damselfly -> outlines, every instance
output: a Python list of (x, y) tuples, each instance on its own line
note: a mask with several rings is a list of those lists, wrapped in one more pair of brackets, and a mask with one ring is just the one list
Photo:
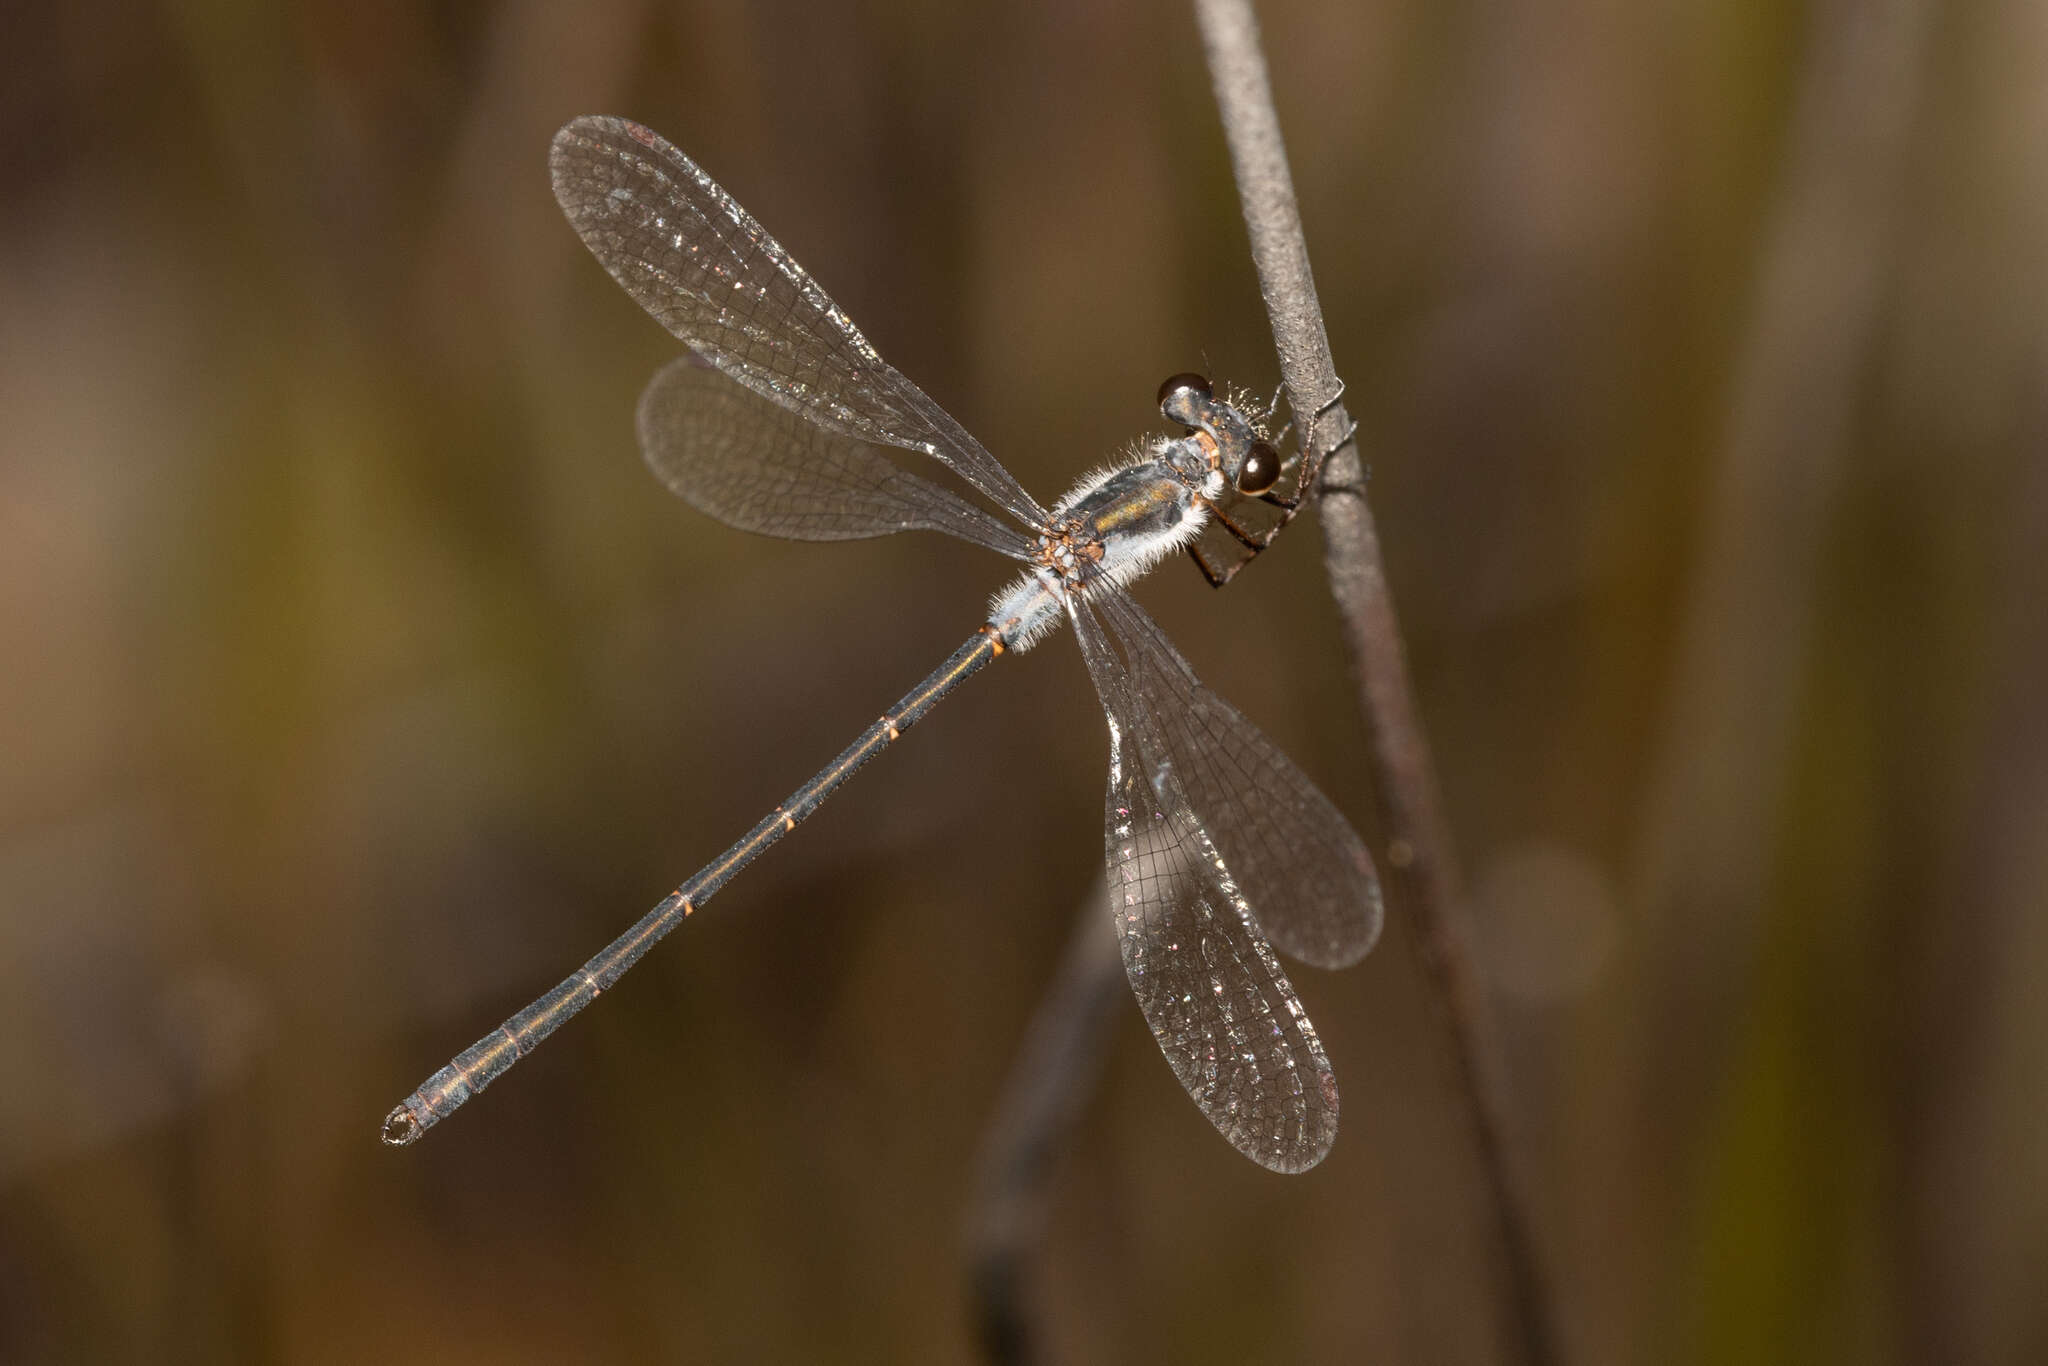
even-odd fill
[[(1308, 493), (1314, 462), (1301, 459), (1293, 498), (1273, 494), (1285, 464), (1245, 402), (1220, 397), (1200, 375), (1176, 375), (1160, 389), (1160, 412), (1184, 434), (1153, 437), (1122, 461), (1085, 477), (1049, 509), (1041, 506), (981, 444), (888, 363), (780, 245), (693, 162), (649, 130), (618, 118), (580, 117), (557, 134), (550, 157), (555, 195), (584, 243), (627, 292), (692, 351), (655, 375), (638, 406), (639, 441), (657, 476), (697, 508), (736, 528), (799, 540), (858, 539), (913, 529), (938, 530), (994, 551), (1024, 566), (966, 642), (820, 772), (582, 968), (435, 1073), (385, 1119), (383, 1140), (406, 1145), (484, 1088), (585, 1005), (962, 682), (994, 660), (1072, 623), (1108, 723), (1111, 753), (1105, 824), (1111, 912), (1132, 990), (1172, 1070), (1210, 1120), (1243, 1153), (1273, 1170), (1300, 1171), (1321, 1160), (1335, 1135), (1339, 1098), (1328, 1058), (1272, 948), (1320, 968), (1351, 965), (1372, 947), (1382, 920), (1379, 886), (1367, 848), (1336, 809), (1267, 738), (1206, 687), (1128, 592), (1131, 582), (1183, 548), (1219, 586), (1244, 562), (1219, 570), (1197, 545), (1206, 526), (1220, 526), (1256, 554)], [(877, 446), (929, 456), (962, 478), (1003, 516), (900, 467)], [(1254, 533), (1231, 513), (1249, 499), (1281, 508), (1281, 521)]]

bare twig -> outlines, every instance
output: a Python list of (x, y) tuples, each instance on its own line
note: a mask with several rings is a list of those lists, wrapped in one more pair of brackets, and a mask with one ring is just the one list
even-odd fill
[(1121, 998), (1125, 972), (1107, 911), (1107, 888), (1098, 883), (1083, 903), (1058, 973), (1035, 1012), (984, 1141), (979, 1178), (968, 1225), (971, 1284), (984, 1352), (999, 1366), (1019, 1366), (1039, 1358), (1024, 1286), (1026, 1264), (1043, 1237), (1051, 1174), (1098, 1075), (1111, 1007)]
[(1413, 918), (1423, 966), (1449, 1031), (1470, 1122), (1500, 1239), (1512, 1319), (1524, 1360), (1538, 1366), (1560, 1359), (1551, 1301), (1541, 1270), (1529, 1206), (1509, 1153), (1504, 1073), (1470, 940), (1457, 865), (1439, 800), (1432, 759), (1415, 707), (1394, 606), (1388, 589), (1363, 477), (1323, 324), (1257, 31), (1248, 0), (1197, 0), (1195, 5), (1284, 380), (1295, 412), (1322, 413), (1311, 435), (1329, 453), (1320, 497), (1326, 572), (1339, 610), (1361, 709), (1369, 726), (1394, 893)]

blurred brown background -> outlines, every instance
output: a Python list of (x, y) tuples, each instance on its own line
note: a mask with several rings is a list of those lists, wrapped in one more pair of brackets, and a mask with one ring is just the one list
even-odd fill
[[(1061, 639), (978, 680), (503, 1085), (406, 1153), (377, 1145), (381, 1115), (428, 1071), (591, 952), (766, 810), (967, 634), (1003, 565), (941, 537), (797, 546), (730, 533), (665, 495), (639, 464), (630, 419), (640, 385), (677, 348), (586, 257), (548, 193), (547, 140), (575, 113), (631, 114), (694, 155), (793, 250), (884, 350), (1046, 497), (1155, 418), (1158, 379), (1197, 366), (1265, 391), (1277, 378), (1190, 15), (1176, 5), (120, 4), (9, 6), (0, 41), (0, 1360), (67, 1361), (955, 1361), (973, 1356), (960, 1233), (982, 1126), (1099, 861), (1104, 731), (1071, 646)], [(1496, 994), (1529, 1172), (1569, 1341), (1583, 1362), (2048, 1360), (2048, 622), (2041, 565), (2048, 534), (2048, 12), (2039, 4), (1270, 3), (1261, 12), (1307, 230)], [(1049, 1348), (1071, 1361), (1504, 1360), (1488, 1226), (1451, 1072), (1396, 903), (1382, 949), (1349, 974), (1296, 973), (1345, 1086), (1344, 1133), (1316, 1172), (1273, 1177), (1221, 1143), (1176, 1085), (1128, 1001), (1057, 1191), (1034, 1295)], [(1220, 596), (1171, 566), (1143, 594), (1198, 666), (1372, 831), (1362, 736), (1308, 522)]]

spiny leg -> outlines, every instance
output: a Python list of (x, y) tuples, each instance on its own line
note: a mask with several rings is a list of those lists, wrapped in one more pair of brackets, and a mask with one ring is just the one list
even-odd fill
[[(1281, 515), (1274, 525), (1258, 533), (1238, 525), (1220, 505), (1207, 504), (1216, 522), (1248, 550), (1246, 557), (1221, 571), (1192, 543), (1187, 549), (1211, 586), (1218, 589), (1228, 584), (1251, 560), (1271, 545), (1305, 505), (1328, 455), (1353, 440), (1359, 427), (1353, 420), (1328, 453), (1316, 450), (1315, 426), (1342, 400), (1346, 385), (1340, 378), (1337, 392), (1311, 415), (1304, 432), (1297, 466), (1298, 474), (1293, 495), (1287, 498), (1270, 491), (1256, 496), (1257, 500), (1278, 509)], [(1278, 404), (1278, 392), (1263, 421), (1270, 420)]]
[(1250, 556), (1221, 571), (1213, 567), (1196, 544), (1191, 543), (1185, 548), (1212, 588), (1223, 588), (1250, 560)]
[[(1258, 420), (1258, 426), (1262, 429), (1266, 428), (1277, 415), (1281, 401), (1286, 391), (1286, 384), (1284, 378), (1276, 388), (1265, 410)], [(1276, 447), (1291, 428), (1293, 423), (1291, 420), (1269, 439)]]
[(1317, 425), (1342, 401), (1347, 385), (1340, 376), (1336, 392), (1309, 418), (1303, 435), (1301, 476), (1296, 486), (1295, 499), (1297, 504), (1305, 497), (1329, 457), (1354, 439), (1358, 430), (1358, 423), (1353, 419), (1341, 436), (1325, 451), (1319, 451), (1315, 440)]
[(1220, 505), (1204, 500), (1214, 520), (1242, 544), (1255, 552), (1264, 548), (1267, 542), (1262, 542), (1257, 533), (1250, 532), (1238, 525)]

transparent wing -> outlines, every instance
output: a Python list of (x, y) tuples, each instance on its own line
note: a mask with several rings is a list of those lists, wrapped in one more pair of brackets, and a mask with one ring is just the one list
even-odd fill
[(1167, 637), (1124, 589), (1104, 583), (1092, 595), (1129, 660), (1129, 671), (1195, 813), (1223, 857), (1270, 940), (1291, 957), (1317, 967), (1338, 968), (1358, 962), (1376, 942), (1383, 920), (1381, 891), (1371, 855), (1348, 821), (1275, 744), (1226, 702), (1204, 686)]
[(1109, 721), (1111, 756), (1106, 816), (1107, 858), (1113, 915), (1129, 981), (1155, 1037), (1178, 1079), (1215, 1126), (1239, 1151), (1271, 1170), (1296, 1173), (1322, 1160), (1335, 1136), (1339, 1111), (1335, 1077), (1313, 1027), (1223, 860), (1190, 809), (1140, 698), (1087, 605), (1070, 602), (1069, 614)]
[(585, 115), (558, 132), (551, 150), (552, 183), (561, 208), (588, 248), (634, 299), (672, 333), (752, 391), (819, 425), (862, 439), (927, 453), (942, 461), (1028, 527), (1043, 524), (1046, 514), (999, 462), (923, 392), (887, 364), (835, 303), (757, 222), (686, 156), (648, 129), (623, 119)]
[(946, 489), (904, 471), (871, 444), (816, 426), (744, 388), (693, 355), (685, 355), (656, 372), (637, 408), (641, 449), (658, 479), (699, 510), (738, 529), (791, 539), (824, 541), (874, 537), (907, 530), (939, 530), (1021, 561), (1031, 558), (1032, 542), (1020, 531)]

